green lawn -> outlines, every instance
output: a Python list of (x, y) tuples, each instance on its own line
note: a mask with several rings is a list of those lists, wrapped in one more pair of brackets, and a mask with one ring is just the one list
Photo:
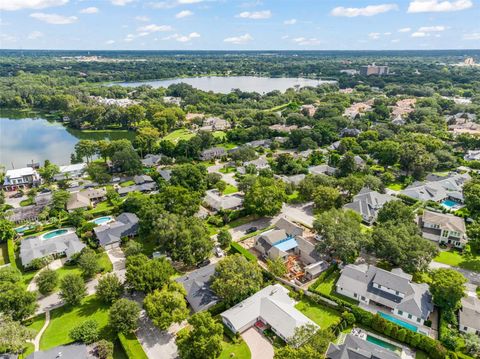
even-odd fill
[(442, 251), (438, 256), (434, 258), (434, 261), (458, 267), (469, 270), (476, 271), (480, 272), (480, 255), (471, 254), (467, 249), (462, 253), (456, 250)]
[(228, 143), (222, 143), (217, 146), (220, 147), (227, 149), (225, 150), (228, 150), (232, 149), (238, 146), (236, 143), (230, 142), (226, 142)]
[(320, 326), (320, 328), (324, 329), (340, 321), (340, 317), (339, 313), (332, 309), (325, 307), (323, 307), (307, 299), (304, 299), (295, 305), (296, 308), (313, 321)]
[(120, 342), (128, 358), (133, 359), (133, 358), (138, 359), (148, 359), (148, 358), (143, 349), (141, 345), (136, 337), (133, 333), (125, 334), (120, 334), (118, 335)]
[(23, 359), (27, 358), (30, 354), (34, 352), (34, 344), (32, 343), (26, 343), (26, 349), (24, 353), (19, 355), (18, 357), (19, 359)]
[(415, 358), (418, 359), (429, 359), (428, 355), (425, 352), (421, 351), (417, 351), (416, 354)]
[(405, 188), (403, 187), (405, 187), (403, 183), (400, 183), (396, 182), (398, 183), (393, 183), (387, 186), (387, 188), (388, 188), (395, 191), (399, 191), (403, 189)]
[(337, 293), (335, 290), (335, 285), (337, 281), (340, 276), (340, 272), (341, 271), (337, 270), (331, 274), (324, 279), (315, 289), (316, 290), (323, 294), (335, 297), (342, 300), (349, 302), (353, 304), (358, 304), (358, 302), (352, 299)]
[(224, 339), (222, 343), (222, 351), (218, 359), (228, 359), (232, 358), (239, 359), (251, 359), (251, 354), (248, 346), (242, 339), (238, 343), (234, 343), (224, 335)]
[(108, 211), (113, 209), (113, 207), (108, 201), (104, 201), (99, 203), (92, 209), (85, 212), (93, 215), (100, 212)]
[(5, 264), (9, 262), (8, 257), (8, 249), (7, 242), (3, 242), (5, 243), (0, 243), (0, 266)]
[(227, 167), (223, 167), (219, 169), (219, 172), (222, 173), (226, 174), (235, 172), (236, 168), (231, 166), (225, 166)]
[(164, 137), (163, 136), (163, 140), (167, 140), (176, 143), (181, 140), (187, 140), (195, 136), (195, 134), (186, 129), (179, 129), (170, 133)]
[(222, 131), (214, 131), (213, 134), (214, 137), (218, 139), (221, 139), (222, 140), (226, 138), (226, 132)]
[(126, 187), (134, 185), (136, 183), (132, 180), (128, 180), (130, 181), (127, 181), (120, 183), (120, 187)]
[(29, 206), (34, 204), (33, 200), (29, 198), (29, 199), (22, 200), (20, 203), (21, 208), (22, 207)]
[(228, 184), (227, 185), (224, 191), (223, 192), (224, 195), (227, 195), (232, 194), (238, 192), (238, 188), (232, 185)]

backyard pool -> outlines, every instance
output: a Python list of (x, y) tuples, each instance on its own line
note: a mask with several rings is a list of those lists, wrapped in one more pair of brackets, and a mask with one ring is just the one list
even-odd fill
[(462, 207), (462, 204), (454, 201), (452, 200), (444, 200), (441, 204), (445, 207), (450, 210), (454, 210), (459, 209)]
[(69, 231), (66, 229), (59, 229), (57, 230), (56, 230), (46, 233), (41, 236), (41, 239), (50, 239), (67, 233)]
[(34, 228), (34, 226), (28, 225), (24, 225), (19, 227), (18, 227), (14, 229), (17, 233), (22, 233), (30, 229)]
[(398, 325), (410, 330), (414, 332), (418, 332), (418, 328), (412, 324), (406, 322), (401, 320), (382, 312), (377, 312), (380, 316)]
[(114, 218), (111, 216), (103, 216), (105, 217), (100, 217), (90, 221), (98, 225), (104, 225), (113, 221), (114, 221)]
[(402, 349), (392, 344), (382, 340), (376, 337), (369, 335), (368, 334), (366, 339), (367, 341), (382, 347), (389, 350), (397, 353), (401, 353), (402, 351)]

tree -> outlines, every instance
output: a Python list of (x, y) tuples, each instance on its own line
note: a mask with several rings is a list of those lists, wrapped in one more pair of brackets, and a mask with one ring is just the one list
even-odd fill
[(60, 291), (59, 296), (64, 300), (66, 304), (73, 306), (79, 304), (86, 295), (86, 289), (85, 284), (83, 279), (80, 275), (76, 274), (68, 274), (62, 278), (60, 282)]
[(356, 166), (354, 155), (352, 152), (347, 152), (340, 160), (338, 164), (336, 174), (340, 177), (345, 177), (355, 172), (357, 167)]
[(58, 190), (53, 192), (52, 197), (52, 208), (58, 211), (62, 211), (65, 210), (66, 205), (70, 197), (70, 193), (68, 191), (64, 190)]
[(277, 349), (275, 351), (274, 359), (322, 359), (324, 358), (323, 354), (315, 351), (312, 347), (308, 346), (303, 346), (297, 349), (288, 345)]
[(78, 260), (78, 263), (84, 277), (87, 278), (91, 278), (100, 271), (100, 265), (97, 257), (95, 252), (91, 248), (85, 247), (82, 251)]
[(441, 268), (433, 271), (432, 282), (430, 285), (430, 291), (432, 294), (434, 304), (445, 310), (454, 311), (459, 308), (461, 299), (464, 295), (466, 279), (462, 274), (453, 269), (445, 268)]
[(192, 216), (197, 213), (200, 205), (203, 199), (199, 192), (192, 191), (184, 187), (180, 186), (165, 186), (162, 190), (157, 197), (160, 202), (164, 207), (165, 210), (171, 213), (186, 216)]
[(230, 304), (236, 303), (246, 298), (250, 295), (257, 292), (262, 286), (263, 280), (261, 270), (257, 263), (249, 261), (243, 256), (238, 254), (227, 257), (217, 264), (213, 278), (211, 288), (217, 295)]
[(378, 223), (385, 223), (390, 221), (396, 223), (413, 223), (415, 216), (411, 208), (399, 200), (390, 201), (385, 203), (378, 213), (377, 220)]
[(223, 328), (221, 324), (214, 320), (209, 312), (201, 312), (195, 314), (189, 318), (188, 322), (193, 328), (189, 331), (180, 332), (176, 340), (180, 358), (185, 359), (213, 359), (218, 357), (222, 350), (222, 346)]
[(392, 166), (397, 163), (400, 157), (400, 144), (396, 142), (389, 140), (384, 140), (386, 141), (377, 142), (373, 144), (371, 151), (373, 158), (377, 159), (381, 165), (386, 166)]
[(217, 240), (221, 248), (224, 249), (228, 248), (232, 240), (232, 237), (229, 231), (225, 229), (221, 229), (223, 230), (220, 230), (217, 236)]
[(0, 313), (11, 316), (12, 320), (22, 320), (29, 317), (34, 313), (37, 306), (36, 301), (36, 293), (27, 291), (22, 285), (9, 282), (0, 282)]
[(271, 259), (267, 259), (267, 266), (270, 273), (277, 277), (283, 277), (287, 272), (287, 268), (284, 261), (281, 257), (279, 257), (272, 260)]
[(480, 339), (478, 336), (473, 333), (466, 333), (465, 335), (464, 333), (465, 345), (465, 349), (468, 354), (474, 357), (480, 357)]
[(467, 227), (467, 235), (469, 239), (468, 243), (469, 243), (471, 251), (475, 253), (480, 253), (480, 223), (476, 221)]
[(20, 322), (12, 320), (10, 316), (4, 314), (0, 314), (0, 347), (2, 351), (9, 353), (20, 353), (25, 348), (27, 340), (30, 340), (34, 338), (34, 334), (33, 330), (29, 329), (21, 324)]
[(337, 258), (346, 263), (352, 263), (357, 257), (361, 248), (365, 241), (365, 238), (361, 230), (361, 217), (355, 212), (350, 210), (332, 209), (318, 215), (314, 221), (313, 226), (315, 231), (317, 232), (321, 239), (317, 245), (317, 250), (322, 253), (329, 253), (332, 257)]
[(122, 333), (126, 334), (132, 332), (138, 328), (138, 321), (140, 313), (140, 309), (135, 301), (130, 300), (122, 298), (115, 302), (112, 306), (109, 313), (109, 324), (112, 329), (117, 333)]
[(313, 197), (315, 209), (322, 211), (328, 210), (334, 208), (338, 208), (341, 204), (341, 193), (335, 188), (324, 186), (318, 186), (315, 191)]
[(5, 219), (1, 218), (0, 219), (0, 243), (5, 242), (6, 242), (10, 239), (11, 239), (15, 238), (16, 234), (16, 233), (11, 222)]
[(103, 184), (108, 183), (111, 181), (112, 177), (108, 171), (108, 169), (106, 165), (101, 163), (95, 162), (93, 162), (89, 164), (88, 163), (86, 171), (92, 180), (100, 184)]
[(463, 188), (463, 192), (465, 200), (465, 203), (470, 212), (473, 213), (480, 211), (480, 182), (476, 180), (473, 180), (466, 182)]
[(95, 141), (89, 140), (81, 140), (75, 145), (75, 149), (76, 157), (79, 158), (86, 158), (88, 164), (90, 162), (92, 158), (95, 154), (97, 150), (96, 144)]
[(58, 283), (58, 273), (55, 271), (47, 268), (43, 270), (39, 273), (35, 279), (39, 292), (44, 295), (51, 293), (57, 287)]
[(244, 200), (244, 208), (250, 213), (260, 216), (274, 216), (281, 212), (283, 203), (286, 198), (285, 190), (285, 186), (283, 182), (272, 179), (274, 178), (258, 177), (257, 178), (254, 183), (246, 190)]
[(96, 287), (95, 286), (96, 292), (96, 296), (101, 300), (106, 303), (110, 304), (114, 302), (120, 298), (124, 291), (123, 285), (119, 279), (115, 274), (107, 274), (100, 278)]
[(111, 158), (113, 164), (116, 169), (129, 175), (135, 175), (141, 173), (142, 168), (142, 164), (138, 155), (132, 147), (128, 148), (125, 148), (119, 151), (115, 152)]
[(21, 274), (20, 270), (12, 266), (8, 266), (6, 267), (0, 268), (0, 282), (6, 282), (15, 283), (19, 282), (22, 278), (22, 274)]
[(176, 166), (172, 171), (170, 181), (172, 185), (181, 186), (190, 190), (201, 193), (203, 195), (207, 187), (207, 171), (204, 165), (183, 164), (185, 165)]
[(38, 172), (43, 180), (47, 183), (51, 183), (53, 180), (55, 175), (59, 173), (59, 167), (56, 165), (47, 160), (46, 160), (44, 165), (45, 166), (38, 169)]
[(144, 307), (152, 321), (159, 329), (164, 330), (168, 329), (171, 324), (180, 322), (188, 317), (189, 313), (185, 299), (185, 291), (180, 284), (175, 283), (176, 285), (170, 285), (170, 287), (165, 286), (162, 290), (155, 290), (154, 292), (147, 295), (144, 300)]
[(108, 341), (104, 339), (102, 339), (95, 344), (95, 352), (99, 359), (112, 359), (113, 357), (114, 347), (113, 343)]
[(143, 250), (143, 245), (137, 241), (131, 240), (124, 245), (123, 251), (126, 257), (135, 256), (133, 255), (141, 254)]
[(170, 278), (174, 273), (173, 267), (171, 265), (165, 258), (149, 259), (143, 254), (128, 257), (126, 261), (126, 282), (129, 287), (141, 292), (149, 293), (157, 289), (160, 289), (170, 282)]
[(69, 332), (69, 336), (73, 341), (78, 342), (82, 342), (86, 344), (90, 344), (98, 340), (100, 332), (98, 322), (92, 319), (90, 319), (76, 326)]

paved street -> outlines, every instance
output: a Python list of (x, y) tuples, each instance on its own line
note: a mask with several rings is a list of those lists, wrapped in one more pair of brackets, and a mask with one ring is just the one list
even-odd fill
[(282, 210), (282, 214), (288, 218), (294, 221), (304, 225), (309, 228), (313, 227), (314, 216), (313, 213), (313, 202), (307, 202), (309, 203), (295, 205), (291, 204), (284, 204)]
[(430, 270), (431, 269), (446, 268), (450, 268), (455, 270), (461, 273), (466, 277), (469, 282), (475, 285), (480, 286), (480, 273), (468, 270), (458, 267), (456, 267), (445, 264), (432, 261), (429, 265)]

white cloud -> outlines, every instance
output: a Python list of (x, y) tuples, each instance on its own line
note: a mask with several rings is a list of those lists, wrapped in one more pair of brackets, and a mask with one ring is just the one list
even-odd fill
[(89, 7), (85, 8), (81, 10), (80, 9), (80, 13), (85, 14), (94, 14), (99, 12), (99, 9), (96, 7)]
[(246, 34), (238, 36), (225, 38), (223, 41), (227, 43), (236, 44), (238, 45), (245, 44), (253, 40), (253, 38), (250, 34), (246, 33)]
[(382, 13), (388, 12), (394, 10), (398, 10), (398, 4), (381, 4), (379, 5), (371, 5), (361, 8), (354, 8), (336, 7), (331, 11), (331, 15), (336, 16), (350, 17), (365, 16), (373, 16)]
[(57, 14), (35, 13), (33, 13), (29, 16), (40, 21), (50, 24), (58, 25), (62, 25), (71, 24), (77, 21), (79, 19), (75, 16), (65, 16)]
[(175, 40), (179, 42), (184, 42), (182, 43), (188, 42), (193, 39), (201, 37), (201, 35), (200, 34), (196, 32), (193, 32), (187, 35), (174, 34), (170, 36), (164, 38), (164, 40)]
[(240, 13), (235, 17), (252, 19), (256, 20), (263, 19), (267, 19), (271, 17), (272, 15), (271, 11), (269, 10), (264, 10), (262, 11), (257, 11), (253, 12), (245, 11)]
[(417, 30), (420, 32), (441, 32), (446, 30), (447, 28), (444, 26), (430, 26), (426, 27), (421, 27)]
[(463, 40), (480, 40), (480, 32), (476, 32), (478, 33), (474, 33), (464, 34), (463, 36)]
[(41, 9), (45, 8), (65, 5), (70, 0), (0, 0), (0, 10), (11, 11), (26, 9)]
[(282, 23), (285, 25), (293, 25), (297, 23), (297, 19), (293, 19), (295, 18), (287, 20), (286, 20)]
[(137, 16), (133, 19), (137, 20), (135, 21), (146, 22), (150, 21), (150, 18), (147, 16)]
[(389, 36), (393, 34), (390, 32), (384, 32), (383, 35), (385, 36)]
[(470, 0), (455, 0), (451, 1), (437, 0), (414, 0), (410, 2), (407, 12), (412, 13), (435, 12), (447, 12), (463, 10), (467, 9), (473, 6), (473, 2)]
[(149, 3), (149, 6), (154, 8), (161, 9), (166, 9), (173, 8), (178, 6), (196, 4), (204, 2), (204, 0), (169, 0), (171, 1), (167, 1), (153, 2)]
[(134, 1), (135, 0), (111, 0), (109, 1), (113, 4), (111, 5), (120, 6), (124, 6)]
[(292, 41), (297, 44), (301, 46), (316, 45), (320, 44), (322, 42), (316, 38), (312, 38), (298, 37), (299, 38), (294, 38)]
[(400, 42), (400, 39), (393, 39), (392, 38), (391, 43), (396, 43)]
[(129, 34), (125, 37), (124, 41), (126, 42), (130, 42), (134, 40), (136, 36), (133, 34)]
[(193, 12), (189, 10), (183, 10), (181, 11), (174, 16), (178, 19), (179, 19), (191, 16), (193, 15)]
[(412, 32), (411, 37), (416, 38), (424, 37), (428, 36), (428, 34), (424, 32), (420, 32), (418, 31), (413, 33)]
[(137, 31), (140, 33), (144, 33), (148, 34), (156, 32), (163, 32), (172, 31), (172, 27), (168, 25), (162, 25), (150, 24), (138, 28)]
[(398, 32), (405, 33), (410, 32), (412, 29), (409, 27), (404, 27), (406, 28), (402, 28), (398, 30)]
[(110, 45), (115, 43), (115, 40), (109, 40), (105, 42), (105, 44)]
[(44, 36), (44, 34), (42, 32), (38, 31), (32, 31), (27, 37), (28, 39), (33, 40), (37, 39)]
[(370, 39), (376, 40), (380, 38), (381, 34), (377, 32), (370, 32), (372, 33), (368, 33), (370, 34), (368, 35)]

